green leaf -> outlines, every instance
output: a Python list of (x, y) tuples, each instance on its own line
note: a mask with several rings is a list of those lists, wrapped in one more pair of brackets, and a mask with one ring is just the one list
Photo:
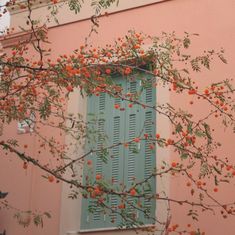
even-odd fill
[(227, 64), (227, 60), (226, 59), (223, 55), (224, 54), (219, 54), (218, 56), (221, 61), (226, 64)]
[(40, 226), (43, 227), (43, 221), (40, 215), (35, 215), (33, 219), (33, 221), (36, 226)]
[(194, 157), (199, 159), (202, 158), (202, 154), (201, 153), (197, 153), (193, 155), (195, 156)]
[(206, 136), (208, 140), (206, 141), (208, 141), (208, 145), (212, 143), (212, 139), (210, 130), (210, 126), (206, 123), (203, 123), (203, 124), (205, 131)]
[(189, 74), (189, 71), (188, 70), (184, 68), (183, 70), (182, 68), (182, 71), (188, 74)]
[(192, 134), (193, 130), (192, 127), (192, 122), (190, 122), (187, 127), (187, 130), (189, 134)]
[(190, 156), (189, 155), (188, 153), (182, 153), (180, 157), (182, 158), (180, 159), (186, 159)]
[(181, 132), (183, 128), (181, 124), (179, 122), (176, 126), (175, 130), (177, 134), (178, 133)]
[(193, 70), (197, 72), (201, 71), (200, 70), (200, 68), (197, 57), (196, 59), (191, 60), (191, 65)]
[(44, 212), (44, 214), (47, 218), (51, 218), (51, 216), (49, 212)]
[(204, 137), (206, 134), (202, 131), (198, 129), (196, 129), (194, 133), (195, 133), (196, 136), (200, 137)]
[(188, 48), (191, 42), (189, 38), (187, 37), (185, 37), (183, 41), (183, 44), (184, 48)]
[(208, 69), (210, 69), (210, 60), (208, 56), (203, 56), (201, 59), (201, 64)]

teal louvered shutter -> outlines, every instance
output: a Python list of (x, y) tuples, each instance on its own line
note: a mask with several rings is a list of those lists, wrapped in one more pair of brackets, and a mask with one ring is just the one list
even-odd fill
[[(99, 148), (103, 145), (107, 146), (114, 145), (120, 142), (132, 140), (141, 133), (147, 133), (151, 136), (155, 136), (155, 112), (150, 109), (144, 109), (138, 105), (134, 105), (132, 108), (128, 108), (129, 102), (121, 100), (119, 97), (113, 98), (103, 92), (99, 97), (94, 96), (88, 97), (88, 113), (94, 115), (88, 115), (88, 121), (97, 118), (97, 121), (93, 129), (98, 130), (99, 136), (96, 140), (86, 145), (88, 149), (95, 149)], [(84, 182), (86, 183), (87, 173), (94, 183), (96, 174), (101, 174), (106, 181), (116, 190), (120, 189), (120, 183), (130, 188), (134, 182), (142, 181), (150, 176), (154, 169), (155, 165), (155, 152), (149, 148), (149, 140), (138, 143), (132, 144), (129, 148), (125, 148), (121, 145), (114, 147), (109, 152), (106, 163), (104, 163), (98, 153), (91, 155), (88, 159), (92, 160), (93, 164), (93, 173), (87, 170), (88, 166), (85, 165), (84, 174)], [(96, 206), (96, 199), (92, 199), (82, 198), (81, 230), (90, 230), (95, 229), (117, 227), (123, 222), (117, 213), (113, 213), (106, 209), (100, 208)], [(156, 95), (155, 90), (151, 86), (143, 90), (142, 83), (138, 77), (134, 81), (129, 81), (120, 77), (116, 79), (116, 83), (122, 86), (123, 92), (138, 93), (142, 102), (151, 105), (155, 105), (155, 99)], [(152, 223), (153, 221), (140, 212), (136, 210), (131, 206), (138, 202), (132, 198), (128, 198), (129, 205), (127, 207), (130, 214), (136, 216), (136, 218), (146, 224)], [(148, 214), (153, 218), (155, 211), (155, 200), (143, 199), (140, 203), (149, 210)], [(118, 196), (109, 195), (106, 202), (112, 209), (116, 210), (121, 201)], [(144, 187), (147, 193), (155, 192), (155, 179), (152, 178)], [(123, 111), (114, 108), (114, 104), (119, 104)], [(93, 211), (90, 211), (92, 207)]]
[[(106, 141), (105, 132), (105, 116), (104, 111), (107, 104), (106, 94), (102, 93), (99, 97), (94, 96), (88, 97), (87, 104), (87, 121), (89, 126), (90, 132), (92, 132), (88, 138), (86, 146), (86, 151), (99, 149)], [(105, 214), (101, 207), (97, 207), (97, 200), (90, 198), (90, 195), (87, 195), (87, 198), (82, 198), (81, 224), (81, 230), (86, 230), (100, 228), (104, 226)], [(88, 156), (85, 160), (92, 160), (92, 166), (87, 166), (85, 163), (83, 173), (84, 184), (91, 185), (95, 182), (95, 177), (98, 173), (103, 176), (105, 165), (102, 159), (101, 152), (97, 152)]]
[[(155, 149), (150, 149), (151, 142), (149, 140), (145, 140), (138, 143), (132, 143), (130, 147), (125, 150), (125, 162), (124, 179), (124, 183), (129, 190), (136, 182), (140, 182), (150, 177), (154, 170), (156, 162), (155, 159), (156, 154)], [(148, 108), (144, 108), (139, 105), (134, 105), (133, 107), (127, 110), (126, 115), (127, 131), (126, 135), (127, 141), (132, 141), (135, 137), (139, 136), (143, 137), (144, 133), (148, 134), (150, 138), (155, 136), (156, 129), (155, 120), (155, 111)], [(155, 212), (155, 200), (143, 199), (136, 199), (133, 197), (128, 197), (128, 211), (131, 216), (144, 224), (149, 224), (154, 222)], [(154, 106), (156, 101), (156, 94), (154, 89), (151, 84), (144, 89), (141, 74), (138, 76), (136, 76), (134, 81), (128, 82), (127, 87), (127, 91), (133, 94), (139, 95), (139, 99), (142, 103)], [(146, 196), (151, 196), (155, 191), (155, 179), (153, 176), (147, 183), (143, 184), (140, 190), (141, 194), (143, 191), (148, 195)], [(142, 205), (143, 210), (145, 213), (135, 209), (134, 206), (139, 207), (139, 205)], [(145, 75), (145, 79), (151, 79)]]
[[(115, 104), (123, 105), (121, 98), (111, 98), (108, 94), (102, 93), (98, 97), (92, 96), (88, 98), (88, 113), (92, 115), (87, 115), (88, 122), (97, 118), (97, 122), (93, 129), (98, 131), (98, 138), (92, 143), (88, 143), (87, 150), (91, 149), (95, 149), (107, 146), (114, 145), (123, 142), (124, 134), (124, 127), (123, 125), (125, 112), (113, 108)], [(95, 181), (95, 175), (100, 174), (109, 185), (111, 185), (114, 190), (117, 190), (120, 186), (120, 182), (123, 182), (123, 160), (124, 154), (122, 145), (118, 145), (111, 149), (108, 154), (106, 161), (102, 160), (102, 153), (100, 157), (99, 152), (88, 157), (87, 160), (92, 160), (93, 169), (92, 180), (90, 183)], [(104, 228), (117, 227), (121, 222), (121, 218), (117, 213), (113, 213), (108, 209), (101, 208), (97, 206), (97, 199), (92, 199), (88, 198), (89, 199), (83, 198), (82, 202), (81, 230), (97, 229)], [(115, 211), (120, 203), (118, 196), (112, 195), (108, 195), (105, 203)], [(86, 177), (89, 173), (88, 166), (85, 165), (84, 170), (84, 180), (86, 184)], [(124, 80), (118, 80), (121, 86), (125, 86)], [(89, 209), (94, 208), (90, 212)]]
[[(154, 143), (148, 139), (143, 142), (144, 167), (144, 179), (151, 177), (148, 181), (144, 186), (144, 190), (146, 194), (150, 198), (144, 198), (143, 205), (146, 211), (147, 217), (143, 212), (141, 220), (145, 224), (154, 223), (155, 214), (156, 206), (156, 201), (154, 198), (150, 199), (151, 196), (156, 193), (156, 178), (151, 176), (155, 170), (156, 166), (156, 148), (152, 149), (149, 147)], [(144, 117), (144, 132), (148, 134), (149, 138), (155, 138), (156, 130), (156, 112), (152, 109), (145, 109), (142, 114)], [(152, 107), (156, 105), (156, 88), (152, 84), (151, 80), (151, 76), (145, 78), (149, 80), (147, 86), (143, 91), (142, 98), (143, 102)]]
[[(125, 165), (124, 174), (124, 185), (125, 185), (127, 189), (131, 188), (134, 183), (136, 180), (137, 174), (141, 174), (141, 171), (138, 171), (138, 163), (142, 163), (138, 161), (141, 160), (140, 158), (140, 154), (136, 153), (139, 152), (140, 148), (140, 143), (131, 143), (129, 147), (130, 148), (125, 149), (125, 160), (124, 167)], [(141, 119), (138, 114), (139, 114), (139, 105), (135, 105), (131, 108), (127, 109), (126, 114), (126, 130), (125, 137), (127, 142), (132, 140), (136, 137), (140, 135), (140, 123), (139, 123)], [(132, 197), (128, 197), (127, 200), (127, 205), (126, 205), (128, 213), (130, 218), (134, 218), (134, 217), (138, 219), (137, 213), (138, 213), (133, 206), (134, 205), (136, 204), (136, 200)], [(127, 92), (134, 94), (137, 92), (138, 88), (138, 81), (132, 81), (127, 83)], [(130, 223), (132, 223), (132, 219), (130, 219)], [(129, 226), (129, 224), (126, 225)]]
[[(110, 104), (109, 108), (112, 113), (110, 121), (110, 125), (109, 129), (113, 132), (110, 133), (111, 141), (113, 145), (117, 145), (119, 143), (124, 141), (124, 138), (125, 128), (123, 124), (125, 120), (125, 112), (121, 111), (118, 109), (114, 109), (114, 105), (116, 104), (120, 105), (121, 108), (125, 108), (124, 106), (125, 104), (121, 99), (120, 97), (111, 98), (110, 96)], [(123, 172), (124, 164), (123, 166), (124, 156), (124, 149), (123, 145), (119, 145), (112, 148), (111, 158), (109, 160), (111, 163), (110, 172), (111, 170), (110, 174), (112, 177), (112, 187), (115, 191), (119, 191), (120, 187), (120, 183), (121, 185), (123, 181)], [(121, 217), (119, 214), (115, 213), (111, 213), (110, 219), (112, 224), (110, 227), (116, 227), (120, 225), (121, 221)], [(120, 202), (120, 198), (116, 195), (111, 195), (110, 198), (110, 205), (114, 211), (116, 211)], [(125, 81), (120, 79), (116, 79), (117, 83), (125, 89)]]
[[(95, 96), (87, 97), (87, 120), (89, 128), (89, 137), (87, 137), (86, 150), (87, 152), (91, 149), (96, 149), (100, 143), (96, 140), (99, 139), (95, 136), (103, 131), (100, 130), (102, 125), (102, 119), (100, 118), (101, 112), (100, 114), (100, 109), (105, 106), (105, 96), (101, 95), (98, 100)], [(95, 206), (95, 201), (91, 200), (89, 195), (85, 195), (87, 196), (82, 198), (81, 223), (81, 230), (91, 229), (93, 228), (95, 219), (98, 212), (93, 210), (93, 206)], [(83, 184), (88, 185), (93, 184), (95, 179), (95, 175), (98, 172), (102, 172), (102, 165), (101, 160), (98, 156), (98, 154), (90, 154), (85, 160), (92, 160), (92, 169), (85, 162), (83, 172)], [(98, 133), (94, 132), (93, 134), (93, 130), (99, 130)]]

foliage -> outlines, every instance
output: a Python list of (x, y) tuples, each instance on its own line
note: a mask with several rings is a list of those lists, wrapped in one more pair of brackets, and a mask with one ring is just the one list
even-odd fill
[[(97, 202), (89, 208), (90, 212), (100, 209), (119, 214), (123, 219), (122, 227), (137, 227), (144, 225), (142, 221), (130, 216), (129, 209), (134, 208), (148, 214), (148, 208), (143, 208), (138, 199), (150, 199), (166, 201), (170, 204), (176, 204), (188, 206), (188, 215), (194, 220), (198, 220), (198, 210), (217, 212), (223, 210), (222, 216), (234, 215), (233, 207), (234, 203), (223, 203), (217, 200), (215, 195), (221, 183), (234, 181), (235, 165), (222, 156), (216, 155), (216, 151), (220, 146), (215, 137), (211, 125), (212, 120), (217, 119), (217, 122), (231, 129), (235, 129), (234, 114), (234, 89), (229, 79), (203, 87), (195, 83), (193, 76), (197, 73), (210, 69), (213, 60), (218, 59), (226, 63), (223, 50), (218, 51), (212, 50), (206, 51), (201, 55), (194, 57), (188, 52), (190, 48), (192, 35), (187, 34), (181, 39), (173, 33), (169, 34), (165, 33), (158, 37), (132, 31), (123, 37), (119, 38), (110, 46), (94, 48), (88, 45), (82, 45), (70, 55), (61, 55), (55, 61), (51, 59), (51, 50), (42, 47), (41, 42), (48, 42), (45, 33), (39, 33), (29, 15), (29, 23), (32, 27), (32, 35), (36, 36), (36, 41), (31, 41), (17, 45), (7, 52), (0, 55), (1, 76), (0, 87), (0, 118), (4, 128), (16, 121), (28, 119), (31, 112), (37, 116), (36, 120), (31, 120), (36, 126), (33, 134), (39, 138), (41, 149), (47, 151), (49, 160), (58, 162), (52, 166), (43, 163), (34, 156), (29, 154), (27, 143), (21, 146), (16, 139), (6, 139), (2, 134), (0, 144), (4, 153), (21, 159), (25, 171), (30, 163), (41, 169), (46, 179), (51, 183), (59, 181), (69, 184), (72, 188), (69, 197), (73, 199), (82, 194), (84, 198), (93, 198)], [(130, 109), (136, 106), (153, 111), (169, 120), (172, 130), (172, 136), (166, 136), (161, 132), (152, 137), (143, 131), (132, 139), (109, 145), (105, 141), (109, 137), (104, 133), (100, 133), (94, 127), (99, 120), (94, 116), (91, 122), (85, 121), (80, 114), (76, 115), (67, 113), (66, 106), (73, 91), (79, 91), (84, 99), (89, 96), (100, 96), (103, 92), (114, 98), (119, 98), (124, 101), (128, 101)], [(130, 187), (121, 187), (113, 188), (108, 181), (100, 175), (94, 175), (91, 161), (86, 159), (93, 154), (99, 154), (105, 163), (111, 157), (110, 150), (119, 145), (131, 148), (147, 140), (151, 150), (158, 148), (169, 149), (179, 157), (173, 162), (163, 162), (160, 168), (154, 170), (149, 177), (135, 183)], [(142, 102), (140, 96), (149, 86), (166, 87), (176, 96), (182, 95), (188, 98), (197, 98), (200, 103), (209, 109), (199, 119), (189, 110), (184, 110), (179, 107), (174, 107), (168, 103), (157, 103), (152, 106)], [(163, 177), (167, 175), (184, 177), (192, 196), (190, 200), (179, 200), (166, 196), (164, 191), (160, 194), (152, 194), (148, 183), (150, 179)], [(83, 154), (74, 159), (68, 154), (69, 148), (63, 142), (59, 142), (53, 134), (49, 137), (44, 135), (45, 128), (56, 130), (62, 135), (70, 136), (82, 147), (88, 140), (91, 144), (101, 138), (104, 144), (97, 149), (83, 150)], [(114, 76), (121, 76), (128, 81), (135, 79), (136, 75), (141, 73), (148, 75), (151, 79), (141, 76), (142, 89), (134, 93), (125, 93), (120, 85), (115, 83)], [(155, 218), (155, 224), (145, 229), (151, 232), (155, 232), (160, 224), (166, 233), (175, 232), (182, 234), (183, 230), (179, 226), (166, 221), (159, 221)], [(86, 165), (90, 168), (85, 185), (78, 177), (81, 173), (75, 170), (76, 166)], [(96, 14), (103, 8), (107, 8), (116, 1), (92, 1), (92, 5), (97, 9)], [(43, 225), (42, 218), (51, 216), (46, 213), (42, 214), (31, 214), (35, 225)], [(112, 195), (118, 196), (121, 202), (116, 209), (111, 208), (107, 202)], [(83, 2), (71, 0), (67, 3), (72, 11), (79, 12)], [(38, 59), (29, 58), (28, 54), (32, 46), (35, 50)], [(124, 111), (120, 105), (116, 104), (112, 108), (120, 111)], [(21, 214), (17, 213), (16, 218), (21, 222)], [(130, 204), (128, 199), (134, 197), (134, 203)], [(24, 6), (30, 9), (30, 0)], [(212, 191), (207, 185), (214, 185)], [(204, 234), (198, 230), (194, 234)], [(191, 99), (190, 104), (195, 105)], [(151, 45), (147, 49), (145, 45)], [(132, 150), (138, 151), (138, 147)], [(13, 0), (10, 4), (15, 4)]]

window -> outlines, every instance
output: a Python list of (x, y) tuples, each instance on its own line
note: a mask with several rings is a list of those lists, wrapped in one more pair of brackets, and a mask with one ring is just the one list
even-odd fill
[[(101, 93), (100, 96), (92, 96), (88, 98), (88, 115), (88, 121), (97, 120), (92, 128), (93, 132), (97, 130), (98, 134), (96, 141), (92, 140), (86, 145), (90, 149), (95, 149), (120, 143), (128, 142), (138, 136), (143, 136), (146, 132), (150, 137), (155, 135), (155, 110), (148, 108), (143, 108), (135, 103), (133, 107), (129, 107), (130, 102), (122, 99), (118, 97), (114, 98), (105, 93)], [(84, 171), (84, 182), (88, 184), (95, 182), (95, 176), (98, 174), (102, 175), (102, 179), (106, 182), (111, 185), (114, 190), (121, 190), (130, 189), (134, 183), (142, 181), (150, 176), (155, 168), (155, 149), (150, 149), (151, 137), (138, 143), (132, 142), (127, 148), (123, 145), (118, 145), (109, 150), (107, 154), (101, 151), (90, 155), (88, 159), (92, 160), (92, 167), (85, 164)], [(92, 198), (88, 194), (86, 198), (82, 198), (81, 230), (109, 229), (122, 225), (122, 217), (114, 211), (122, 212), (118, 206), (121, 202), (120, 197), (115, 195), (111, 195), (107, 198), (105, 198), (105, 202), (111, 210), (107, 208), (99, 206), (98, 198)], [(144, 81), (150, 80), (150, 76), (139, 74), (129, 81), (122, 77), (114, 78), (117, 84), (121, 85), (124, 94), (131, 93), (139, 96), (139, 100), (143, 103), (153, 106), (156, 101), (156, 92), (152, 85), (146, 86)], [(128, 197), (125, 205), (129, 214), (145, 224), (150, 224), (154, 222), (155, 210), (155, 199), (144, 199), (138, 200), (132, 197)], [(151, 194), (155, 192), (155, 179), (151, 178), (147, 183), (142, 185), (142, 190)], [(137, 203), (141, 203), (145, 209), (150, 218), (140, 211), (135, 209), (132, 205), (137, 205)], [(119, 109), (114, 108), (115, 105), (120, 105)]]

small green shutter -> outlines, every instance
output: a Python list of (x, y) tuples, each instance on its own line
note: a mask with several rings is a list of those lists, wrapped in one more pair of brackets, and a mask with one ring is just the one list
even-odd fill
[[(125, 158), (124, 183), (130, 189), (136, 182), (140, 182), (147, 178), (151, 175), (155, 168), (156, 161), (155, 160), (156, 152), (155, 154), (155, 149), (151, 150), (150, 147), (150, 140), (145, 140), (138, 143), (134, 143), (126, 150), (125, 154)], [(127, 110), (126, 115), (127, 131), (126, 135), (127, 141), (133, 140), (136, 137), (141, 135), (142, 138), (146, 132), (150, 137), (154, 137), (156, 131), (155, 118), (155, 113), (152, 109), (144, 108), (139, 105), (134, 105), (133, 107)], [(128, 212), (139, 221), (143, 222), (143, 224), (149, 224), (154, 222), (154, 219), (150, 219), (155, 217), (155, 201), (146, 199), (139, 200), (132, 197), (128, 198), (129, 205), (128, 206)], [(127, 86), (128, 92), (133, 93), (139, 94), (139, 99), (142, 103), (154, 106), (156, 101), (156, 96), (155, 89), (150, 86), (143, 89), (143, 82), (139, 79), (135, 79), (134, 81), (130, 81)], [(144, 190), (148, 195), (152, 195), (155, 191), (155, 179), (153, 176), (147, 183), (143, 185)], [(137, 210), (131, 205), (137, 205), (137, 203), (142, 205), (146, 213)], [(145, 76), (145, 78), (150, 79)]]
[[(154, 171), (156, 167), (156, 151), (155, 147), (152, 149), (149, 147), (154, 144), (150, 139), (154, 139), (156, 132), (156, 112), (152, 109), (147, 108), (143, 109), (142, 116), (144, 124), (144, 133), (148, 134), (149, 138), (143, 141), (141, 150), (141, 154), (143, 157), (143, 164), (144, 168), (143, 177), (145, 179), (149, 178)], [(142, 203), (146, 211), (140, 214), (140, 220), (145, 224), (155, 223), (154, 222), (156, 206), (156, 201), (153, 197), (152, 199), (145, 198)], [(143, 91), (141, 99), (144, 103), (152, 107), (156, 105), (156, 90), (153, 86), (152, 83), (148, 83), (147, 87)], [(151, 197), (156, 191), (156, 181), (155, 177), (151, 177), (146, 184), (143, 185), (145, 193), (145, 195)], [(145, 76), (150, 82), (152, 76)]]
[[(114, 105), (117, 104), (123, 105), (121, 98), (111, 98), (108, 94), (102, 93), (99, 97), (94, 96), (88, 97), (88, 113), (87, 118), (88, 122), (93, 119), (97, 118), (96, 126), (93, 126), (94, 130), (98, 130), (98, 133), (101, 134), (96, 143), (88, 144), (88, 149), (86, 150), (99, 148), (103, 145), (108, 146), (124, 141), (124, 127), (123, 125), (125, 112), (114, 109)], [(93, 161), (94, 172), (92, 176), (94, 183), (96, 174), (101, 174), (107, 183), (111, 185), (114, 189), (118, 189), (120, 186), (120, 182), (123, 182), (123, 156), (124, 158), (123, 146), (119, 145), (111, 149), (108, 155), (107, 162), (102, 161), (98, 154), (94, 154), (88, 157), (87, 160), (89, 159)], [(90, 199), (82, 198), (81, 230), (85, 230), (102, 228), (117, 227), (121, 222), (120, 216), (115, 213), (111, 213), (111, 211), (107, 209), (102, 209), (96, 206), (96, 210), (91, 213), (88, 208), (95, 204), (95, 199)], [(115, 210), (120, 203), (120, 201), (118, 197), (114, 195), (110, 195), (107, 199), (106, 203)], [(86, 182), (87, 171), (89, 167), (85, 165), (84, 170), (84, 181)], [(121, 86), (125, 86), (124, 80), (118, 80)], [(105, 139), (101, 138), (105, 135)]]
[[(138, 105), (134, 105), (132, 108), (128, 108), (129, 102), (121, 100), (120, 98), (113, 98), (103, 92), (99, 97), (94, 96), (88, 97), (88, 113), (95, 115), (87, 115), (88, 122), (95, 117), (99, 119), (93, 128), (101, 134), (96, 143), (87, 144), (87, 149), (91, 148), (95, 149), (102, 146), (105, 142), (106, 146), (122, 142), (131, 140), (137, 136), (142, 132), (154, 136), (155, 134), (155, 112), (150, 109), (144, 109)], [(94, 182), (96, 174), (101, 174), (110, 185), (115, 189), (120, 188), (120, 183), (122, 183), (129, 189), (134, 182), (140, 181), (148, 177), (153, 171), (155, 167), (155, 152), (149, 148), (149, 141), (147, 140), (137, 144), (133, 144), (128, 148), (124, 148), (122, 144), (111, 149), (106, 164), (102, 161), (98, 154), (93, 154), (86, 159), (92, 159), (94, 170), (92, 177)], [(90, 199), (82, 198), (81, 230), (117, 227), (122, 222), (120, 216), (115, 213), (111, 213), (106, 210), (98, 209), (90, 214), (89, 207), (94, 203), (94, 199)], [(121, 77), (116, 79), (116, 83), (123, 87), (123, 92), (140, 93), (140, 100), (144, 103), (155, 105), (156, 99), (155, 89), (151, 87), (142, 90), (141, 81), (137, 78), (132, 81), (128, 81)], [(130, 213), (136, 213), (137, 219), (142, 221), (144, 224), (154, 222), (142, 213), (137, 212), (130, 206), (128, 206)], [(141, 202), (144, 206), (149, 208), (149, 215), (154, 218), (155, 210), (155, 202), (144, 199)], [(120, 203), (119, 197), (111, 195), (106, 202), (115, 210)], [(148, 183), (151, 188), (151, 193), (155, 192), (155, 179), (152, 178)], [(84, 171), (84, 182), (86, 183), (87, 167), (85, 164)], [(119, 104), (124, 110), (114, 109), (114, 104)], [(129, 203), (135, 203), (133, 198), (128, 198)], [(105, 133), (106, 137), (105, 140), (101, 138)], [(150, 189), (146, 184), (146, 191)]]
[[(105, 115), (104, 111), (107, 105), (107, 101), (106, 94), (102, 93), (99, 97), (92, 96), (88, 97), (87, 112), (87, 122), (89, 123), (91, 131), (94, 131), (94, 133), (90, 135), (89, 142), (87, 141), (86, 147), (86, 151), (92, 149), (94, 150), (100, 148), (105, 141)], [(96, 201), (90, 198), (90, 195), (88, 195), (88, 198), (83, 198), (82, 201), (81, 226), (81, 230), (86, 230), (104, 227), (105, 223), (105, 215), (101, 208), (96, 206)], [(100, 173), (102, 176), (105, 171), (106, 166), (100, 156), (100, 152), (90, 154), (86, 160), (92, 160), (92, 166), (85, 165), (83, 173), (84, 177), (84, 184), (93, 184), (95, 180), (95, 176)], [(89, 177), (89, 182), (87, 181)], [(96, 210), (93, 209), (96, 208)]]

